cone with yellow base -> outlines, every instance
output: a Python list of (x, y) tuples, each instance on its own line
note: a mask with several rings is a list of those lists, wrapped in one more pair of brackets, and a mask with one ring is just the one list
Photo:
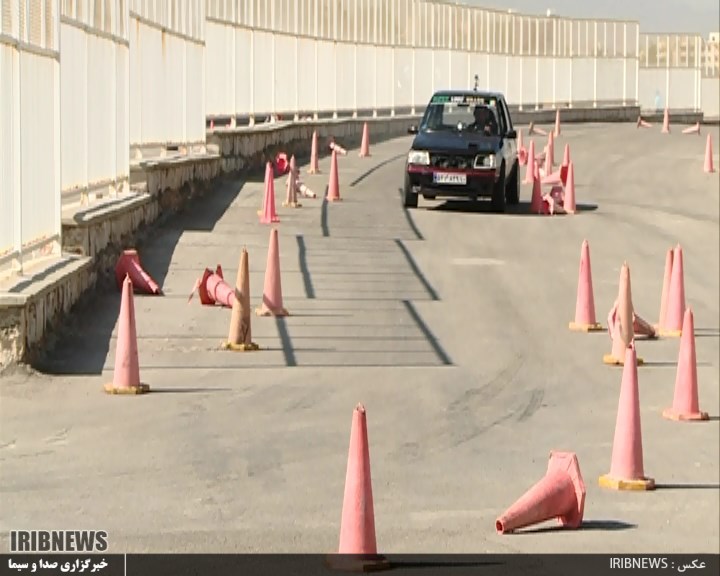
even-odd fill
[(259, 351), (259, 346), (252, 342), (249, 276), (249, 259), (247, 250), (243, 248), (236, 282), (235, 297), (232, 308), (228, 340), (221, 345), (222, 350), (239, 351)]
[(637, 359), (634, 345), (627, 348), (625, 357), (611, 462), (611, 468), (609, 473), (600, 477), (599, 482), (600, 487), (608, 489), (624, 491), (645, 491), (655, 489), (655, 481), (645, 475), (643, 457), (639, 393), (637, 370)]
[[(625, 262), (621, 269), (618, 299), (611, 312), (608, 319), (608, 327), (612, 340), (612, 352), (603, 356), (603, 363), (610, 365), (623, 365), (626, 357), (626, 351), (630, 346), (634, 346), (634, 312), (632, 298), (629, 266)], [(643, 359), (635, 356), (638, 365), (643, 365)]]
[(116, 395), (136, 395), (148, 393), (150, 389), (149, 385), (141, 383), (140, 379), (138, 346), (137, 342), (133, 286), (132, 282), (128, 274), (123, 284), (119, 317), (113, 381), (103, 387), (106, 393)]
[(666, 314), (665, 313), (664, 323), (659, 332), (661, 336), (668, 337), (680, 337), (682, 333), (682, 326), (686, 305), (684, 281), (684, 274), (683, 251), (679, 243), (674, 250), (671, 275)]

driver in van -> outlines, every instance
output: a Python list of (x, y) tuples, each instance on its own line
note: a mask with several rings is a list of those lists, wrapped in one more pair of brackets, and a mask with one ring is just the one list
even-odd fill
[(493, 111), (487, 105), (476, 105), (473, 111), (473, 115), (476, 121), (467, 128), (483, 132), (487, 135), (498, 135), (498, 125)]

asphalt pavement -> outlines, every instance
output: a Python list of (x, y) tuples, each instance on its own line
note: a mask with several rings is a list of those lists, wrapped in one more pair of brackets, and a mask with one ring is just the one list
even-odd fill
[[(403, 210), (399, 193), (409, 137), (372, 146), (370, 158), (359, 159), (356, 149), (339, 159), (341, 203), (323, 201), (330, 159), (321, 160), (322, 175), (301, 175), (319, 199), (301, 199), (302, 209), (283, 208), (284, 178), (276, 181), (283, 296), (290, 318), (252, 317), (253, 340), (264, 349), (246, 354), (219, 350), (229, 328), (230, 311), (186, 301), (203, 268), (220, 265), (233, 283), (242, 247), (249, 249), (252, 306), (261, 300), (270, 228), (257, 222), (263, 187), (261, 180), (229, 182), (159, 229), (141, 251), (143, 265), (164, 288), (165, 297), (135, 296), (141, 376), (154, 392), (142, 397), (107, 396), (101, 387), (112, 379), (120, 293), (99, 294), (68, 321), (54, 351), (37, 371), (19, 370), (0, 383), (0, 529), (107, 529), (111, 552), (331, 552), (337, 549), (352, 410), (361, 401), (367, 410), (378, 547), (384, 552), (716, 552), (720, 546), (719, 399), (720, 321), (719, 178), (702, 172), (705, 137), (636, 129), (634, 125), (566, 125), (555, 146), (557, 162), (567, 142), (575, 165), (577, 215), (549, 217), (529, 215), (530, 186), (523, 185), (521, 203), (502, 216), (464, 202), (421, 201), (418, 210)], [(603, 323), (617, 294), (620, 266), (629, 263), (635, 312), (652, 323), (658, 319), (666, 249), (682, 243), (687, 300), (695, 315), (700, 404), (712, 417), (708, 423), (679, 423), (662, 419), (661, 411), (672, 404), (679, 340), (638, 341), (640, 395), (645, 472), (659, 484), (654, 492), (613, 492), (598, 487), (598, 477), (609, 470), (622, 370), (601, 363), (611, 344), (608, 333), (580, 334), (567, 330), (573, 317), (582, 239), (590, 244), (597, 316)], [(579, 530), (557, 530), (553, 521), (519, 535), (497, 535), (494, 520), (544, 474), (550, 449), (576, 452), (586, 485), (585, 525)], [(710, 128), (716, 148), (720, 147), (717, 127)]]

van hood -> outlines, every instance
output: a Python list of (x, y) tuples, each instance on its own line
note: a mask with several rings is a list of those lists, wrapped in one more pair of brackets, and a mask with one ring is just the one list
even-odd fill
[(416, 150), (441, 151), (491, 153), (498, 152), (502, 146), (502, 138), (498, 136), (487, 136), (473, 132), (461, 131), (428, 131), (417, 134), (413, 141), (412, 148)]

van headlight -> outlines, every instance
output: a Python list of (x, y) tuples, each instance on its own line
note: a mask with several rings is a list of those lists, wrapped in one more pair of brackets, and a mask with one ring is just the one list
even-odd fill
[(474, 168), (478, 169), (481, 168), (496, 168), (496, 157), (494, 154), (490, 154), (486, 156), (477, 155), (475, 159), (474, 164)]
[(411, 150), (408, 155), (408, 164), (425, 165), (429, 165), (430, 163), (429, 153), (426, 151), (419, 151)]

